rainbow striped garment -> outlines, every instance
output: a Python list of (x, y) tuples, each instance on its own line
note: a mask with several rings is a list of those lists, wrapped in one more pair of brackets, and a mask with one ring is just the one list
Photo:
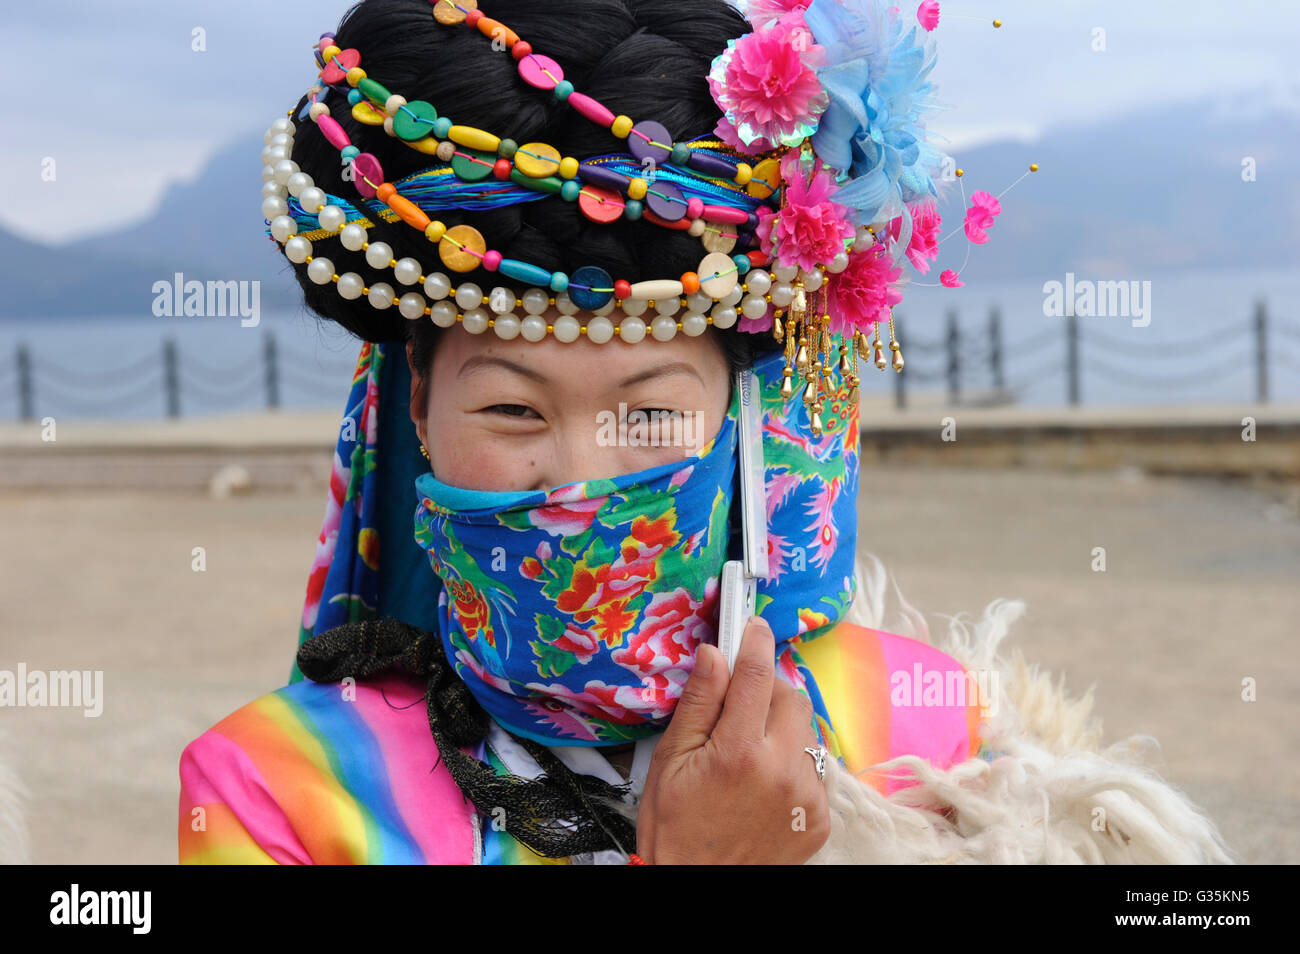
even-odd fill
[[(422, 683), (404, 675), (390, 674), (350, 686), (298, 681), (252, 702), (225, 718), (187, 746), (181, 757), (178, 834), (180, 863), (486, 864), (565, 863), (571, 859), (544, 859), (494, 826), (465, 800), (439, 758), (427, 724)], [(886, 795), (913, 782), (871, 768), (900, 754), (918, 754), (940, 769), (981, 754), (979, 700), (958, 688), (971, 685), (962, 666), (949, 656), (919, 641), (843, 622), (828, 634), (792, 645), (794, 663), (810, 670), (835, 730), (829, 741), (848, 769)], [(468, 752), (503, 773), (502, 761), (482, 743)], [(790, 682), (791, 674), (778, 666), (778, 675)]]

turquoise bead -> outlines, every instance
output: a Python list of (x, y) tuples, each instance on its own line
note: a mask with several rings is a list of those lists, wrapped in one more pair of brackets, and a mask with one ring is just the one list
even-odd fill
[(354, 145), (347, 145), (341, 152), (341, 156), (344, 161), (348, 161), (356, 157), (360, 152), (359, 148)]
[(450, 129), (453, 124), (450, 118), (443, 116), (439, 116), (432, 125), (434, 135), (441, 139), (446, 139)]
[(575, 179), (570, 179), (563, 182), (560, 192), (561, 197), (567, 201), (572, 202), (577, 200), (581, 191), (581, 183)]
[(551, 290), (557, 292), (563, 292), (568, 288), (569, 278), (565, 273), (557, 271), (551, 275), (550, 284)]
[(567, 80), (561, 80), (554, 88), (554, 92), (557, 99), (564, 102), (574, 90), (573, 84)]
[(552, 279), (552, 273), (545, 268), (521, 261), (507, 258), (502, 258), (497, 270), (500, 273), (520, 281), (536, 285), (545, 286), (549, 285)]
[(642, 201), (633, 199), (627, 199), (625, 203), (624, 217), (630, 220), (638, 220), (642, 217), (643, 209), (643, 205)]
[(359, 89), (353, 88), (347, 93), (347, 98), (350, 105), (355, 105), (360, 102), (362, 98), (362, 94)]
[(743, 254), (737, 254), (732, 257), (733, 262), (737, 265), (738, 273), (743, 276), (751, 268), (751, 263), (748, 257)]
[(671, 164), (682, 166), (686, 165), (690, 155), (690, 149), (685, 145), (681, 143), (675, 143), (669, 158)]

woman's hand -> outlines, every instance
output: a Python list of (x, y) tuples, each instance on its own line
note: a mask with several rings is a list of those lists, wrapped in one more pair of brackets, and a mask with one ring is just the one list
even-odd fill
[(766, 621), (753, 616), (747, 625), (733, 675), (729, 679), (726, 663), (716, 646), (699, 645), (695, 667), (651, 761), (638, 814), (637, 851), (647, 863), (753, 863), (794, 864), (806, 862), (823, 845), (829, 833), (829, 814), (824, 786), (805, 747), (817, 745), (811, 701), (775, 675), (775, 640)]

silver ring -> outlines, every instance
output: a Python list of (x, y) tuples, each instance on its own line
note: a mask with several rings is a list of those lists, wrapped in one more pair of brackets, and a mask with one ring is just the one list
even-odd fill
[(819, 781), (824, 782), (826, 767), (826, 760), (829, 753), (827, 749), (823, 746), (815, 747), (805, 747), (804, 751), (814, 758), (815, 767)]

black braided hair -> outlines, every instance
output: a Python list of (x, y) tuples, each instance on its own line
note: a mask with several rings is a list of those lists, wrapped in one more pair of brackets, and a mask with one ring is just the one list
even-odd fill
[(430, 729), (441, 759), (464, 795), (483, 816), (504, 810), (503, 825), (509, 834), (541, 856), (555, 858), (610, 848), (629, 854), (636, 850), (636, 826), (619, 807), (631, 784), (614, 785), (594, 776), (576, 774), (547, 748), (530, 739), (515, 738), (545, 771), (537, 780), (498, 774), (462, 750), (486, 737), (490, 717), (449, 664), (439, 635), (389, 617), (345, 623), (307, 640), (298, 648), (297, 663), (304, 675), (316, 682), (337, 682), (349, 676), (362, 680), (393, 669), (427, 679), (425, 696)]

